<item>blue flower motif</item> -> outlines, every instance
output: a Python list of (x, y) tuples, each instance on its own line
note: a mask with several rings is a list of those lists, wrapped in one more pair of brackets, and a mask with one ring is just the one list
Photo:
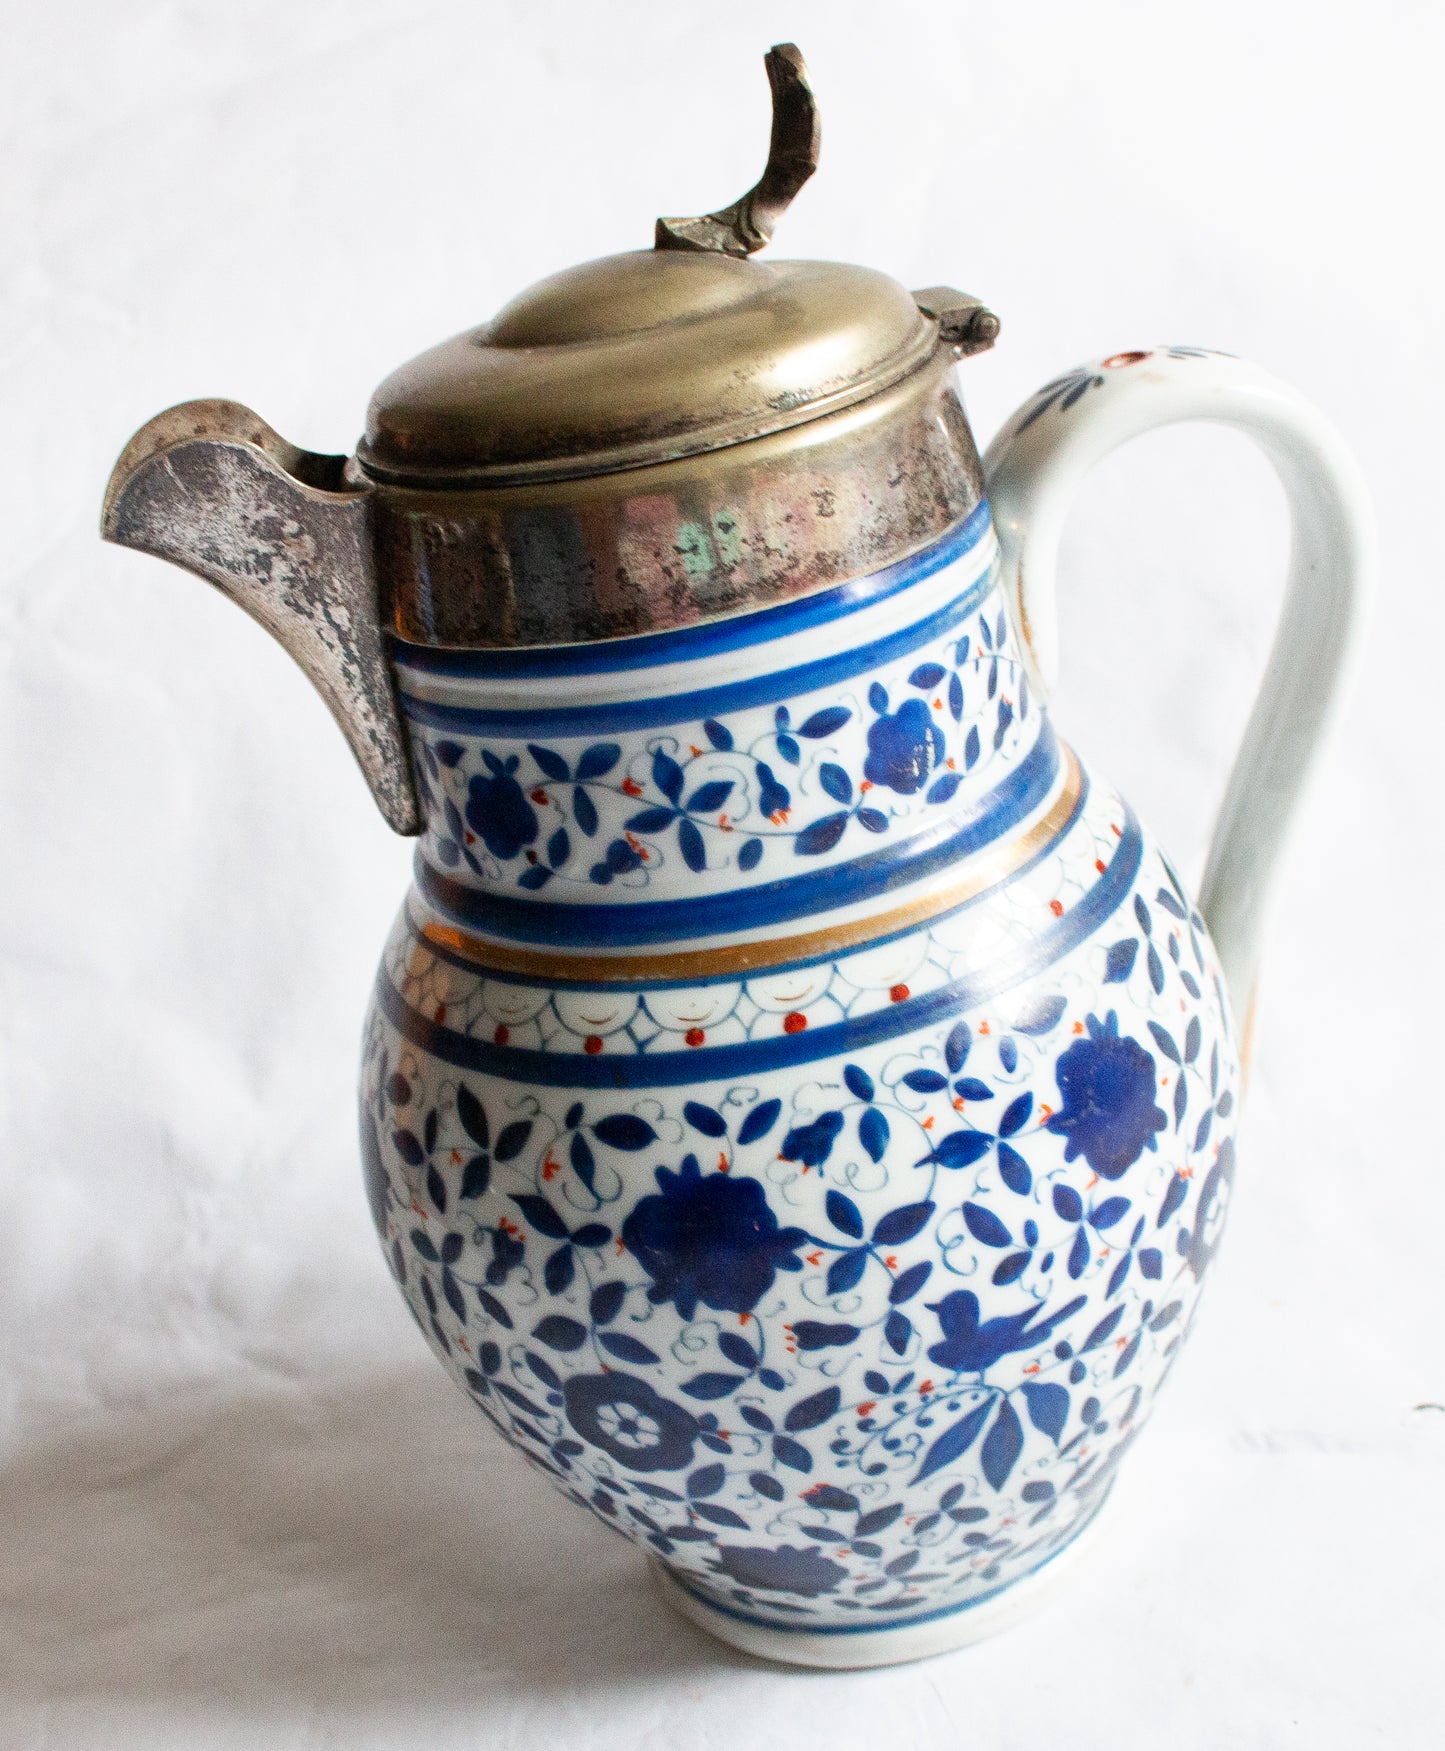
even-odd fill
[(538, 818), (514, 775), (520, 757), (511, 754), (504, 762), (485, 749), (481, 756), (490, 776), (478, 775), (470, 780), (466, 819), (493, 855), (504, 861), (514, 858), (523, 847), (534, 842), (538, 836)]
[(717, 1571), (746, 1587), (765, 1591), (784, 1592), (808, 1598), (833, 1591), (847, 1576), (847, 1570), (841, 1565), (821, 1555), (817, 1547), (783, 1546), (779, 1548), (721, 1546), (717, 1552)]
[(1119, 1036), (1116, 1012), (1110, 1011), (1102, 1025), (1094, 1014), (1087, 1017), (1088, 1038), (1076, 1040), (1060, 1057), (1054, 1070), (1064, 1104), (1047, 1121), (1047, 1130), (1067, 1138), (1065, 1160), (1072, 1160), (1082, 1152), (1093, 1171), (1109, 1181), (1120, 1178), (1146, 1148), (1157, 1149), (1156, 1133), (1166, 1127), (1166, 1114), (1155, 1104), (1156, 1068), (1152, 1055), (1130, 1036)]
[(719, 1311), (750, 1312), (769, 1289), (778, 1270), (799, 1271), (802, 1263), (794, 1254), (808, 1237), (800, 1227), (780, 1228), (759, 1181), (716, 1173), (702, 1176), (696, 1156), (688, 1154), (678, 1173), (661, 1166), (655, 1173), (660, 1192), (639, 1200), (622, 1227), (622, 1238), (653, 1279), (648, 1298), (656, 1305), (671, 1300), (684, 1319), (692, 1319), (699, 1302)]
[(567, 1380), (562, 1389), (567, 1418), (578, 1435), (630, 1470), (644, 1472), (680, 1470), (690, 1463), (699, 1431), (698, 1422), (687, 1410), (661, 1397), (648, 1383), (633, 1376), (616, 1371), (598, 1374), (578, 1375)]
[(909, 699), (893, 714), (881, 713), (868, 731), (869, 752), (864, 768), (864, 776), (874, 784), (884, 786), (901, 794), (911, 794), (923, 787), (932, 768), (943, 759), (945, 746), (943, 734), (934, 723), (928, 707), (921, 699)]

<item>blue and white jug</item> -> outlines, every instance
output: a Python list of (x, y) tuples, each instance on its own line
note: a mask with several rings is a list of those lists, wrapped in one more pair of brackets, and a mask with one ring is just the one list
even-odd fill
[[(285, 643), (328, 700), (393, 828), (418, 837), (415, 878), (385, 949), (364, 1034), (360, 1119), (366, 1190), (389, 1267), (427, 1341), (488, 1422), (566, 1495), (645, 1551), (670, 1602), (726, 1642), (785, 1661), (847, 1667), (909, 1659), (975, 1639), (1027, 1609), (1095, 1522), (1193, 1319), (1230, 1201), (1256, 935), (1272, 864), (1330, 705), (1372, 561), (1369, 511), (1354, 466), (1328, 425), (1289, 389), (1226, 355), (1182, 346), (1117, 354), (1052, 381), (1013, 416), (980, 464), (954, 383), (954, 362), (992, 342), (999, 323), (977, 300), (839, 264), (748, 260), (816, 161), (817, 121), (796, 49), (773, 51), (774, 148), (758, 188), (718, 215), (659, 222), (656, 247), (563, 272), (383, 384), (354, 458), (303, 454), (235, 403), (191, 402), (145, 426), (118, 462), (103, 514), (106, 537), (184, 564), (231, 595)], [(1196, 901), (1124, 799), (1061, 740), (1045, 705), (1054, 662), (1053, 569), (1060, 526), (1083, 471), (1126, 437), (1184, 417), (1248, 430), (1273, 459), (1294, 508), (1295, 548), (1284, 619)]]

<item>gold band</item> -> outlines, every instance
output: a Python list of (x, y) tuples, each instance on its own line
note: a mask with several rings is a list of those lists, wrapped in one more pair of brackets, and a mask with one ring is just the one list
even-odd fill
[(678, 953), (576, 957), (555, 951), (543, 952), (502, 944), (431, 919), (420, 928), (422, 938), (486, 971), (521, 974), (545, 985), (559, 979), (590, 984), (629, 984), (652, 981), (687, 984), (835, 954), (927, 921), (974, 898), (1019, 869), (1061, 834), (1073, 816), (1082, 791), (1083, 778), (1077, 756), (1063, 743), (1064, 781), (1050, 810), (1019, 836), (968, 859), (964, 877), (905, 906), (810, 933)]

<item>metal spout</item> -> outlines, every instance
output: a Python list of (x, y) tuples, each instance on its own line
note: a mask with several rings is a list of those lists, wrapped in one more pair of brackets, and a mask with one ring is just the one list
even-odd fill
[(100, 527), (104, 539), (161, 557), (190, 570), (230, 596), (281, 643), (312, 681), (348, 740), (385, 819), (398, 834), (419, 832), (420, 816), (405, 727), (398, 708), (394, 675), (384, 647), (370, 535), (370, 485), (351, 476), (347, 458), (306, 453), (289, 444), (248, 408), (225, 400), (198, 400), (165, 411), (139, 430), (121, 454), (107, 486)]

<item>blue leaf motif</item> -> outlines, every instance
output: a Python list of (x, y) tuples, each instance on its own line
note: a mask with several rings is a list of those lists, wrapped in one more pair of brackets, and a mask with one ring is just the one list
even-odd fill
[(669, 807), (651, 806), (635, 813), (625, 821), (626, 830), (636, 833), (653, 833), (663, 830), (676, 818), (676, 811)]
[(747, 1113), (738, 1131), (737, 1140), (740, 1146), (749, 1144), (764, 1136), (777, 1120), (781, 1110), (781, 1099), (775, 1098), (760, 1102)]
[(971, 727), (965, 742), (964, 754), (966, 770), (971, 770), (978, 760), (981, 752), (981, 744), (977, 725)]
[(787, 1431), (795, 1433), (815, 1427), (826, 1422), (836, 1414), (841, 1401), (840, 1387), (833, 1385), (800, 1401), (791, 1408), (784, 1419), (784, 1426)]
[(966, 1131), (953, 1132), (940, 1140), (934, 1151), (934, 1158), (944, 1167), (954, 1169), (965, 1167), (980, 1159), (992, 1146), (994, 1140), (991, 1134), (980, 1131)]
[(919, 1292), (931, 1273), (932, 1261), (924, 1260), (909, 1267), (896, 1278), (889, 1293), (889, 1303), (894, 1306), (902, 1305)]
[(595, 836), (598, 825), (596, 808), (587, 792), (579, 787), (573, 791), (573, 818), (580, 830), (589, 838)]
[(1025, 1159), (1008, 1143), (1000, 1142), (998, 1146), (998, 1161), (1001, 1176), (1007, 1188), (1021, 1196), (1027, 1194), (1031, 1187), (1032, 1179), (1031, 1171)]
[(892, 1309), (885, 1320), (884, 1331), (885, 1340), (893, 1351), (900, 1356), (905, 1352), (913, 1329), (910, 1320), (899, 1309)]
[(1028, 1381), (1022, 1387), (1029, 1417), (1035, 1428), (1047, 1435), (1057, 1444), (1067, 1421), (1070, 1403), (1068, 1389), (1054, 1383)]
[(543, 1319), (534, 1329), (533, 1335), (542, 1343), (557, 1351), (569, 1352), (580, 1348), (587, 1338), (587, 1329), (577, 1321), (560, 1315), (552, 1315)]
[(970, 1233), (983, 1244), (992, 1247), (1001, 1248), (1012, 1244), (1012, 1234), (1003, 1222), (992, 1212), (985, 1207), (973, 1202), (964, 1202), (962, 1213)]
[(947, 1087), (947, 1077), (937, 1072), (924, 1069), (916, 1069), (905, 1074), (901, 1079), (904, 1085), (917, 1092), (931, 1093), (940, 1091)]
[(701, 1400), (715, 1400), (728, 1396), (745, 1380), (747, 1376), (712, 1372), (706, 1372), (696, 1375), (680, 1389), (689, 1396)]
[(932, 1201), (922, 1201), (896, 1209), (880, 1218), (875, 1225), (872, 1237), (873, 1244), (886, 1247), (900, 1245), (913, 1238), (926, 1226), (936, 1207)]
[(825, 1201), (825, 1209), (831, 1223), (841, 1232), (854, 1239), (861, 1239), (864, 1232), (862, 1217), (855, 1202), (839, 1190), (828, 1190)]
[(841, 766), (827, 761), (820, 766), (818, 774), (820, 783), (825, 791), (837, 801), (846, 804), (851, 801), (853, 790), (852, 781), (848, 773)]
[(1064, 1220), (1072, 1223), (1080, 1221), (1083, 1216), (1083, 1205), (1079, 1192), (1071, 1186), (1056, 1183), (1052, 1192), (1052, 1203), (1057, 1214)]
[(992, 1399), (986, 1398), (945, 1431), (933, 1442), (914, 1480), (915, 1484), (923, 1481), (965, 1453), (977, 1437), (992, 1407)]
[(621, 756), (621, 747), (615, 743), (596, 743), (584, 750), (577, 763), (576, 778), (579, 782), (603, 776), (613, 768)]
[(956, 721), (961, 721), (964, 708), (964, 697), (961, 681), (958, 674), (950, 674), (948, 692), (948, 702), (950, 713)]
[(552, 870), (542, 865), (535, 865), (526, 869), (518, 878), (518, 885), (524, 889), (535, 890), (545, 885), (552, 877)]
[(560, 827), (550, 836), (547, 847), (547, 854), (549, 862), (555, 869), (566, 863), (570, 855), (570, 838), (565, 828)]
[(1017, 1415), (1007, 1397), (1000, 1399), (998, 1414), (984, 1441), (980, 1456), (981, 1465), (986, 1478), (995, 1491), (1001, 1491), (1023, 1448), (1023, 1431)]
[(721, 751), (730, 751), (734, 745), (734, 739), (730, 731), (722, 724), (714, 719), (705, 719), (702, 725), (705, 734), (713, 747)]
[(553, 750), (528, 742), (527, 748), (534, 761), (546, 777), (557, 782), (566, 782), (569, 777), (569, 769), (566, 761)]
[(762, 840), (756, 838), (750, 838), (740, 847), (737, 858), (738, 868), (746, 872), (755, 868), (761, 858), (763, 850)]
[(832, 1297), (855, 1287), (864, 1274), (869, 1254), (866, 1248), (860, 1247), (843, 1253), (830, 1264), (826, 1280), (827, 1293)]
[(791, 735), (779, 734), (776, 738), (778, 751), (781, 758), (793, 765), (799, 765), (801, 755), (798, 743)]
[(871, 1102), (874, 1097), (875, 1086), (871, 1077), (859, 1066), (855, 1064), (845, 1065), (843, 1073), (843, 1080), (849, 1091), (862, 1101)]
[(440, 740), (435, 744), (434, 752), (437, 759), (443, 765), (449, 768), (455, 767), (460, 761), (465, 751), (461, 744), (450, 740)]
[(870, 1107), (860, 1115), (858, 1125), (859, 1141), (875, 1164), (881, 1160), (889, 1142), (890, 1128), (886, 1115), (876, 1107)]
[(950, 1031), (945, 1044), (945, 1059), (950, 1074), (957, 1074), (962, 1067), (968, 1055), (972, 1041), (971, 1029), (965, 1021), (959, 1021)]
[(598, 1334), (598, 1343), (618, 1360), (635, 1364), (646, 1365), (659, 1363), (660, 1358), (657, 1353), (637, 1339), (625, 1333), (612, 1331), (603, 1331)]
[(679, 849), (685, 863), (695, 873), (702, 873), (706, 867), (706, 850), (700, 833), (693, 822), (684, 818), (679, 820), (678, 833)]
[(1033, 1093), (1026, 1092), (1013, 1100), (1006, 1109), (999, 1123), (998, 1134), (1002, 1137), (1008, 1137), (1017, 1133), (1027, 1121), (1032, 1111), (1033, 1105)]
[(594, 1133), (601, 1142), (617, 1149), (631, 1152), (641, 1150), (656, 1139), (656, 1133), (652, 1126), (635, 1114), (614, 1114), (597, 1121), (593, 1127)]
[(718, 1345), (723, 1354), (736, 1366), (751, 1370), (757, 1366), (759, 1359), (758, 1353), (754, 1347), (735, 1333), (721, 1332), (718, 1338)]
[(844, 725), (852, 716), (851, 708), (836, 706), (818, 710), (809, 716), (796, 732), (801, 736), (810, 739), (820, 739), (833, 733)]
[(707, 815), (719, 812), (734, 786), (732, 780), (711, 780), (701, 785), (688, 800), (685, 806), (690, 812)]
[(841, 837), (849, 818), (847, 812), (839, 812), (820, 819), (801, 831), (794, 841), (795, 850), (800, 856), (820, 855), (832, 849)]
[(791, 1436), (777, 1434), (773, 1441), (773, 1454), (779, 1463), (806, 1474), (812, 1470), (812, 1457), (807, 1448)]
[(954, 794), (962, 781), (960, 775), (955, 772), (945, 772), (930, 787), (925, 797), (928, 804), (940, 804), (949, 800)]
[(868, 697), (870, 705), (875, 712), (886, 712), (889, 704), (889, 696), (887, 690), (879, 683), (875, 681), (870, 685)]
[(708, 1137), (720, 1137), (726, 1134), (726, 1125), (721, 1115), (714, 1108), (696, 1101), (689, 1101), (684, 1104), (684, 1117), (691, 1126)]
[(1089, 1218), (1090, 1225), (1102, 1232), (1119, 1222), (1131, 1207), (1129, 1198), (1116, 1196), (1107, 1199), (1092, 1212)]
[(659, 748), (654, 752), (652, 766), (652, 777), (659, 790), (673, 803), (677, 803), (683, 787), (684, 777), (681, 767), (671, 756)]
[(1124, 982), (1132, 972), (1136, 959), (1139, 944), (1137, 938), (1127, 938), (1114, 943), (1107, 950), (1104, 983)]
[(945, 667), (937, 662), (927, 662), (916, 667), (908, 677), (909, 684), (922, 691), (929, 691), (936, 687), (946, 673)]

